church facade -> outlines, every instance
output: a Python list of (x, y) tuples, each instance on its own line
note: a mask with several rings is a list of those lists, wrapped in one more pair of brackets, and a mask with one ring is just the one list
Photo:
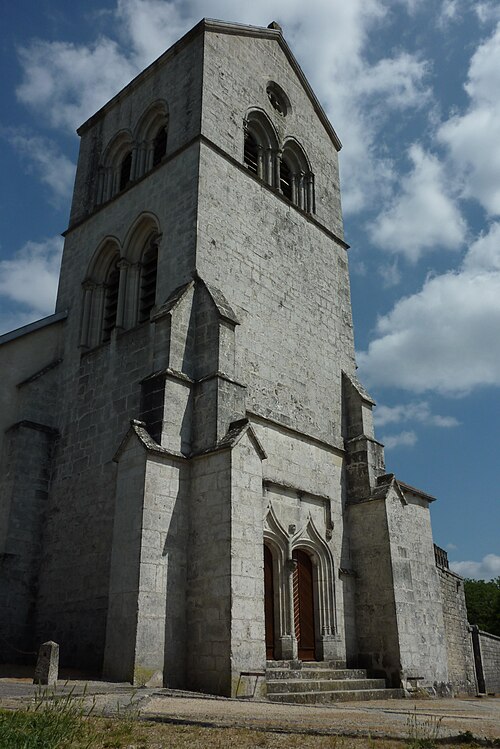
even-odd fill
[(267, 29), (203, 20), (80, 127), (81, 147), (54, 316), (0, 337), (1, 368), (0, 647), (3, 661), (12, 662), (50, 638), (60, 644), (62, 662), (118, 680), (142, 682), (154, 675), (165, 685), (235, 696), (244, 680), (264, 671), (266, 661), (323, 661), (366, 669), (398, 688), (413, 680), (439, 691), (474, 691), (460, 579), (435, 562), (429, 510), (433, 498), (386, 473), (383, 448), (374, 435), (371, 398), (356, 378), (346, 243), (343, 234), (338, 167), (340, 141), (276, 24)]

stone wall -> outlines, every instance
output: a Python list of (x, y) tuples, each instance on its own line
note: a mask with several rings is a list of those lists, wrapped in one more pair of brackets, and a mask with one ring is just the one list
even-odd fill
[(500, 693), (500, 637), (479, 630), (476, 626), (472, 626), (472, 633), (476, 666), (478, 689), (480, 693), (496, 694)]
[(440, 580), (446, 640), (449, 678), (454, 694), (475, 694), (477, 690), (471, 636), (467, 618), (463, 579), (441, 566), (437, 566), (438, 576)]

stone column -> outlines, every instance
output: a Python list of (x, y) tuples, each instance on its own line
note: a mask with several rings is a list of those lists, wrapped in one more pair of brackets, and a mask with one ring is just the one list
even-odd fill
[(315, 209), (314, 192), (314, 176), (311, 172), (306, 175), (306, 210), (311, 213), (314, 213)]
[(105, 287), (104, 282), (95, 286), (93, 296), (93, 309), (95, 309), (95, 315), (94, 320), (90, 319), (89, 326), (89, 338), (98, 345), (102, 340), (102, 330), (105, 293)]
[(298, 206), (303, 210), (305, 210), (305, 179), (304, 181), (305, 176), (304, 172), (300, 172), (298, 176)]
[(138, 149), (137, 145), (134, 145), (132, 152), (131, 167), (130, 180), (133, 181), (138, 178), (137, 170), (138, 160)]
[(257, 176), (264, 181), (265, 177), (265, 166), (264, 149), (261, 145), (257, 145)]
[(145, 142), (146, 147), (145, 170), (147, 173), (152, 169), (153, 163), (153, 142), (149, 140)]
[(100, 167), (98, 174), (98, 182), (96, 194), (96, 204), (98, 205), (103, 202), (104, 178), (105, 177), (104, 170)]
[(138, 323), (139, 317), (140, 282), (141, 272), (141, 263), (137, 262), (129, 265), (127, 277), (128, 278), (129, 296), (129, 302), (127, 306), (129, 313), (129, 323), (132, 327)]
[[(285, 571), (287, 575), (288, 594), (289, 606), (288, 614), (289, 636), (286, 643), (282, 641), (282, 652), (281, 657), (284, 659), (297, 659), (298, 655), (298, 648), (297, 639), (295, 635), (294, 603), (293, 583), (294, 573), (297, 567), (297, 562), (292, 557), (291, 545), (290, 544), (289, 553), (289, 557), (286, 561)], [(283, 652), (285, 644), (288, 647), (289, 651), (288, 653)]]
[(125, 324), (125, 306), (127, 286), (127, 273), (129, 266), (129, 261), (122, 259), (118, 262), (117, 266), (120, 272), (117, 306), (116, 323), (115, 327), (119, 329), (123, 329)]
[(81, 332), (80, 347), (87, 348), (91, 345), (90, 336), (90, 330), (91, 314), (93, 293), (96, 287), (96, 284), (87, 278), (82, 285), (84, 291), (83, 308)]
[(280, 184), (280, 171), (282, 155), (282, 151), (279, 149), (275, 149), (277, 150), (272, 151), (273, 159), (273, 171), (274, 169), (273, 181), (270, 183), (279, 190), (281, 191)]

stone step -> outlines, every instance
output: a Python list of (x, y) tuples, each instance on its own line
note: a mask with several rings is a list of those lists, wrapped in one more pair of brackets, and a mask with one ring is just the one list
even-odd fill
[(358, 701), (385, 699), (397, 699), (405, 697), (402, 689), (359, 689), (357, 690), (338, 690), (318, 692), (300, 692), (276, 693), (268, 694), (268, 700), (274, 702), (301, 704), (325, 704), (333, 702)]
[(386, 686), (385, 679), (362, 679), (341, 679), (337, 680), (333, 679), (315, 680), (297, 679), (279, 680), (273, 681), (267, 680), (267, 695), (283, 693), (295, 693), (348, 691), (371, 690), (384, 690)]
[(271, 669), (290, 669), (294, 670), (301, 669), (346, 669), (345, 662), (339, 661), (316, 661), (272, 660), (268, 660), (266, 663), (266, 668)]
[(266, 679), (271, 681), (278, 680), (303, 679), (333, 679), (337, 680), (346, 679), (365, 679), (367, 675), (365, 669), (301, 669), (295, 670), (282, 668), (284, 669), (266, 669)]

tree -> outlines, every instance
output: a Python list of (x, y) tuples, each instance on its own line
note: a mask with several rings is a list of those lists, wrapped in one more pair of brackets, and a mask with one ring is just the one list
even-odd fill
[(500, 636), (500, 576), (494, 580), (489, 581), (469, 579), (464, 580), (465, 596), (469, 623), (478, 625), (481, 630)]

